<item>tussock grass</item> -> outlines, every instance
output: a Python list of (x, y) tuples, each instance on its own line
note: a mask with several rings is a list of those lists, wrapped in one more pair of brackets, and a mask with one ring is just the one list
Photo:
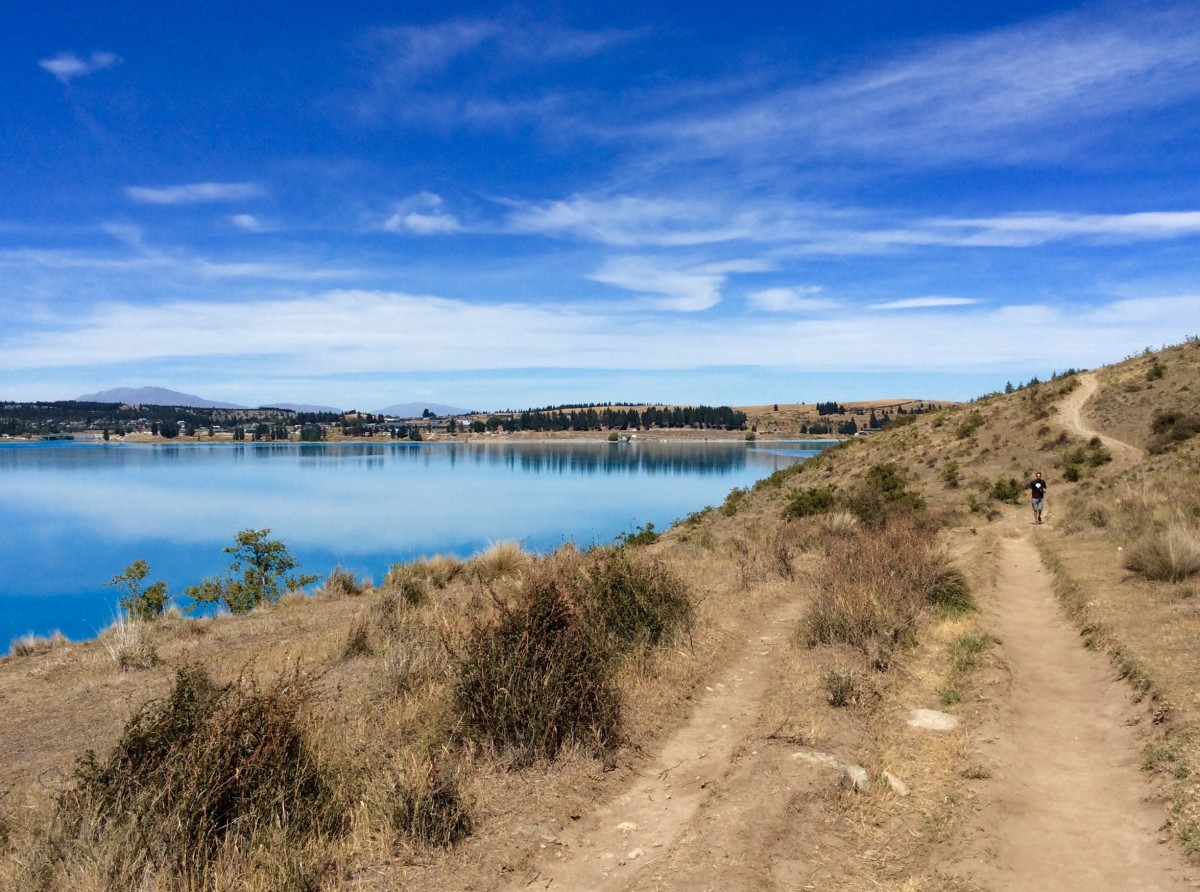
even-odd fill
[(356, 574), (336, 565), (330, 573), (318, 594), (321, 597), (334, 599), (352, 597), (361, 597), (369, 587), (358, 578)]
[(159, 661), (157, 650), (152, 642), (147, 622), (120, 618), (101, 634), (100, 640), (104, 645), (110, 657), (120, 670), (149, 669), (157, 665)]
[(469, 564), (471, 574), (485, 583), (490, 583), (503, 579), (517, 576), (529, 568), (532, 562), (531, 556), (525, 552), (518, 543), (507, 541), (494, 543), (483, 552), (472, 559)]
[(295, 879), (277, 888), (312, 888), (313, 877), (305, 875), (303, 852), (312, 841), (341, 831), (346, 810), (339, 783), (310, 746), (302, 713), (311, 698), (310, 682), (293, 672), (263, 690), (250, 681), (217, 686), (202, 668), (181, 667), (168, 697), (145, 705), (129, 720), (117, 744), (105, 759), (90, 751), (76, 764), (72, 786), (59, 796), (52, 826), (29, 877), (31, 888), (65, 885), (64, 878), (95, 875), (105, 889), (208, 889), (217, 875), (231, 876), (229, 862), (249, 864), (263, 856), (273, 865), (272, 872)]
[(427, 568), (417, 565), (398, 563), (389, 568), (384, 578), (383, 589), (386, 596), (399, 596), (406, 604), (414, 606), (423, 603), (428, 596), (429, 578)]
[(69, 640), (60, 632), (56, 630), (47, 636), (41, 636), (31, 633), (22, 636), (12, 641), (10, 647), (10, 655), (17, 657), (27, 657), (46, 653), (52, 650), (70, 644)]
[(965, 578), (935, 546), (933, 533), (903, 517), (896, 517), (880, 529), (859, 528), (828, 542), (818, 577), (826, 581), (799, 627), (800, 640), (809, 646), (848, 644), (863, 653), (879, 669), (887, 669), (896, 651), (913, 643), (921, 614), (936, 606), (965, 611), (970, 605), (970, 594)]
[(1159, 581), (1180, 582), (1200, 572), (1200, 531), (1192, 523), (1182, 520), (1175, 520), (1161, 528), (1150, 531), (1135, 543), (1126, 554), (1124, 566), (1150, 580)]

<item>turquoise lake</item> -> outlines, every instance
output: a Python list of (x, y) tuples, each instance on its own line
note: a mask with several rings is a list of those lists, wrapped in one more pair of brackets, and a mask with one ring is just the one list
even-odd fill
[(150, 562), (149, 582), (165, 579), (172, 595), (229, 565), (223, 550), (240, 530), (270, 528), (301, 563), (301, 571), (323, 577), (337, 565), (379, 582), (391, 563), (443, 553), (466, 557), (500, 540), (516, 540), (535, 552), (547, 552), (569, 541), (581, 547), (610, 543), (619, 535), (651, 522), (660, 530), (704, 506), (720, 504), (732, 488), (748, 486), (776, 470), (815, 454), (829, 442), (545, 442), (469, 443), (121, 445), (68, 443), (0, 444), (0, 654), (12, 639), (30, 632), (43, 635), (57, 629), (73, 639), (93, 637), (116, 618), (116, 593), (103, 585), (138, 557)]

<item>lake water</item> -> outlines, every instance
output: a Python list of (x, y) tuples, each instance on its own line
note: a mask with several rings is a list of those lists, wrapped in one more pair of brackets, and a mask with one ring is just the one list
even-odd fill
[(129, 445), (56, 443), (0, 444), (0, 654), (10, 640), (28, 632), (44, 635), (57, 628), (72, 639), (92, 637), (115, 619), (117, 593), (103, 585), (138, 557), (150, 562), (149, 582), (165, 579), (172, 594), (228, 567), (230, 556), (222, 552), (239, 530), (270, 528), (301, 563), (301, 572), (325, 575), (337, 565), (380, 582), (391, 563), (442, 553), (466, 557), (500, 540), (518, 540), (531, 550), (546, 552), (568, 541), (582, 547), (612, 542), (616, 536), (651, 522), (658, 530), (707, 505), (720, 504), (731, 489), (747, 486), (777, 469), (814, 454), (829, 443), (661, 442), (591, 442), (471, 443)]

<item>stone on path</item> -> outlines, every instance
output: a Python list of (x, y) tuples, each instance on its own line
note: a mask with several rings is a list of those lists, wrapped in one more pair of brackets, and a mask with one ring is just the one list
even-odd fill
[(959, 723), (959, 719), (952, 715), (932, 709), (913, 709), (910, 714), (907, 724), (913, 727), (934, 731), (947, 731), (955, 729)]

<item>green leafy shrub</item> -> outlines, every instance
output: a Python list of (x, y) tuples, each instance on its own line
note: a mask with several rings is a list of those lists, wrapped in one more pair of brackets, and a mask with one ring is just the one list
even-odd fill
[(282, 678), (264, 691), (252, 684), (215, 685), (201, 667), (183, 667), (177, 671), (174, 687), (165, 699), (147, 704), (131, 718), (109, 756), (103, 761), (90, 751), (76, 763), (72, 786), (58, 800), (52, 845), (46, 847), (45, 857), (69, 873), (70, 862), (102, 860), (112, 889), (142, 888), (144, 877), (159, 874), (175, 879), (172, 888), (207, 889), (210, 867), (221, 854), (252, 851), (270, 842), (296, 852), (316, 838), (337, 833), (344, 827), (345, 805), (336, 793), (339, 783), (322, 768), (308, 740), (299, 714), (311, 697), (309, 682), (294, 674)]
[(940, 473), (940, 477), (947, 489), (953, 489), (958, 487), (962, 479), (962, 473), (959, 465), (955, 460), (950, 460), (945, 465)]
[(1000, 478), (992, 483), (988, 493), (990, 497), (998, 501), (1013, 504), (1019, 504), (1026, 489), (1014, 478), (1010, 477), (1006, 479)]
[(830, 510), (835, 504), (835, 493), (832, 487), (811, 487), (796, 491), (792, 495), (784, 509), (784, 518), (800, 518), (824, 513)]
[(185, 589), (185, 594), (197, 602), (220, 603), (234, 613), (246, 613), (261, 604), (274, 604), (288, 591), (316, 582), (317, 577), (312, 575), (292, 576), (286, 575), (299, 566), (282, 541), (267, 539), (270, 529), (240, 531), (235, 537), (235, 544), (223, 550), (235, 556), (225, 577), (210, 577), (199, 584)]
[(652, 522), (648, 522), (644, 525), (638, 525), (632, 533), (623, 532), (618, 534), (616, 539), (619, 546), (641, 546), (653, 544), (660, 538), (660, 534), (656, 531)]
[(728, 493), (728, 494), (721, 507), (722, 514), (725, 516), (733, 516), (738, 510), (748, 493), (747, 489), (735, 488)]
[(540, 759), (551, 759), (565, 746), (572, 743), (597, 753), (617, 746), (621, 725), (621, 704), (610, 666), (572, 597), (572, 582), (552, 566), (532, 577), (518, 603), (503, 606), (495, 623), (476, 622), (464, 643), (454, 697), (463, 733), (469, 738), (492, 746), (519, 767)]
[(126, 567), (120, 574), (114, 575), (111, 581), (105, 586), (126, 592), (119, 598), (119, 603), (128, 618), (135, 621), (152, 621), (162, 615), (169, 601), (166, 582), (160, 581), (143, 588), (141, 584), (150, 571), (146, 560), (138, 559)]

